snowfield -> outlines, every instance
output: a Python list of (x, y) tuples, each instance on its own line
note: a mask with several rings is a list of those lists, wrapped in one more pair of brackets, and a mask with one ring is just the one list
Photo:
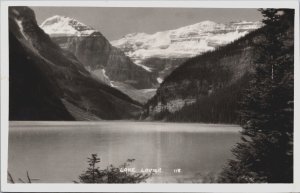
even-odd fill
[(72, 18), (67, 17), (63, 16), (56, 15), (54, 16), (49, 18), (44, 21), (40, 26), (45, 32), (46, 33), (52, 36), (88, 36), (97, 31), (91, 27), (84, 24)]
[(141, 64), (143, 60), (153, 57), (166, 58), (186, 58), (195, 56), (207, 51), (213, 50), (218, 46), (227, 44), (262, 26), (261, 22), (250, 22), (246, 21), (238, 22), (233, 22), (226, 24), (221, 24), (210, 21), (205, 21), (173, 30), (158, 32), (153, 34), (139, 33), (129, 34), (118, 40), (111, 41), (112, 45), (121, 49), (136, 63)]

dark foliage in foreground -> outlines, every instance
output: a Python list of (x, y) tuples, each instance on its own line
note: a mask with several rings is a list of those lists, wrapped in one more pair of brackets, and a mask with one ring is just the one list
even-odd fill
[(242, 108), (241, 113), (243, 131), (242, 132), (242, 142), (238, 143), (232, 151), (236, 159), (231, 160), (220, 176), (219, 181), (233, 183), (293, 183), (293, 123), (294, 67), (294, 10), (284, 9), (267, 9), (261, 11), (265, 18), (264, 22), (267, 26), (264, 32), (266, 39), (261, 45), (257, 46), (261, 54), (257, 62), (256, 72), (250, 84), (250, 87), (245, 92), (242, 102)]
[[(97, 157), (97, 154), (92, 154), (90, 158), (88, 158), (88, 162), (89, 166), (85, 172), (79, 176), (80, 183), (139, 183), (144, 182), (152, 175), (150, 174), (146, 174), (135, 172), (137, 173), (125, 172), (121, 172), (120, 168), (125, 168), (129, 166), (134, 160), (135, 159), (128, 159), (124, 164), (119, 167), (115, 167), (111, 165), (104, 169), (101, 169), (95, 165), (100, 162), (100, 158)], [(79, 182), (73, 181), (77, 184)]]

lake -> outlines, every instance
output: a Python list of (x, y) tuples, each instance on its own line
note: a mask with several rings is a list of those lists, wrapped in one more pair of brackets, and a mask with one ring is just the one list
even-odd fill
[[(31, 178), (40, 179), (33, 181), (39, 183), (72, 183), (73, 180), (78, 180), (78, 176), (85, 171), (88, 166), (87, 159), (92, 153), (97, 153), (101, 160), (99, 167), (105, 167), (111, 164), (118, 166), (122, 164), (128, 159), (134, 158), (136, 160), (130, 165), (138, 170), (148, 168), (155, 169), (161, 168), (162, 172), (151, 177), (147, 182), (152, 183), (180, 183), (201, 182), (202, 176), (214, 174), (220, 171), (230, 157), (232, 159), (231, 149), (239, 140), (241, 127), (233, 125), (188, 123), (144, 122), (122, 121), (105, 121), (101, 122), (10, 122), (9, 135), (9, 143), (8, 170), (16, 180), (19, 178), (26, 179), (26, 171), (28, 171)], [(176, 169), (180, 169), (179, 173)]]

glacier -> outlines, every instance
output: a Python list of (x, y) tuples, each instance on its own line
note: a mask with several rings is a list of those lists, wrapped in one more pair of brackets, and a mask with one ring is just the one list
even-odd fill
[(119, 48), (124, 51), (126, 55), (130, 57), (135, 63), (139, 63), (139, 65), (143, 65), (141, 61), (145, 60), (148, 58), (189, 58), (201, 54), (201, 53), (214, 50), (216, 47), (227, 44), (245, 35), (251, 31), (261, 27), (263, 23), (259, 22), (250, 22), (248, 21), (232, 22), (226, 24), (218, 23), (211, 21), (202, 21), (202, 22), (176, 29), (159, 32), (153, 34), (141, 33), (137, 33), (129, 34), (118, 40), (111, 41), (112, 45)]
[(71, 18), (64, 16), (55, 15), (45, 20), (40, 26), (47, 34), (51, 34), (52, 38), (54, 36), (88, 36), (92, 34), (97, 31), (91, 27), (84, 24), (72, 18)]

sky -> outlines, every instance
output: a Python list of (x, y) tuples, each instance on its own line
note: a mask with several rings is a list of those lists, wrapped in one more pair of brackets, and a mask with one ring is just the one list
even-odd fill
[(258, 21), (262, 19), (260, 12), (256, 9), (237, 8), (233, 9), (223, 8), (113, 8), (105, 7), (107, 8), (91, 7), (31, 7), (35, 12), (38, 24), (41, 24), (46, 19), (54, 15), (60, 15), (70, 17), (75, 19), (100, 31), (107, 39), (112, 40), (120, 39), (125, 35), (130, 33), (141, 32), (152, 34), (158, 31), (170, 30), (208, 20), (220, 23), (224, 23), (232, 21), (239, 21), (243, 20), (252, 21)]

